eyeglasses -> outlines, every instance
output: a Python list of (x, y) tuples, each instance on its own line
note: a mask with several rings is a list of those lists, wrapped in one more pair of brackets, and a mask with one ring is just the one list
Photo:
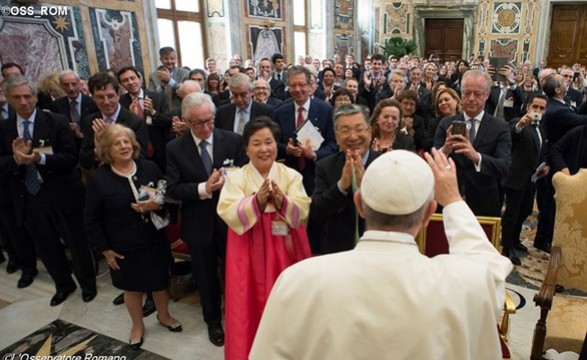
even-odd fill
[(336, 132), (343, 136), (349, 136), (353, 133), (355, 133), (359, 135), (363, 133), (369, 129), (369, 127), (367, 126), (358, 126), (354, 128), (342, 127), (340, 129), (336, 129)]
[(565, 75), (562, 75), (562, 77), (569, 78), (573, 78), (573, 75), (567, 75), (569, 74)]
[(269, 90), (269, 88), (267, 87), (263, 87), (259, 86), (254, 88), (256, 90)]
[(214, 125), (214, 118), (211, 118), (203, 121), (185, 120), (195, 127), (201, 127), (205, 126), (210, 127)]

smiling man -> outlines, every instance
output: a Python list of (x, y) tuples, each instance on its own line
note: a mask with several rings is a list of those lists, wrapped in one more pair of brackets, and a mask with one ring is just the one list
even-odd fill
[(227, 228), (216, 212), (220, 191), (224, 183), (223, 167), (244, 165), (245, 159), (244, 144), (241, 136), (233, 132), (215, 128), (215, 116), (216, 110), (211, 98), (205, 94), (199, 92), (187, 95), (182, 101), (182, 118), (188, 125), (190, 130), (167, 145), (167, 195), (182, 202), (182, 213), (181, 238), (188, 244), (194, 269), (197, 269), (197, 274), (204, 320), (208, 327), (209, 340), (216, 346), (222, 346), (224, 342), (224, 333), (222, 325), (221, 294), (220, 268), (225, 259)]
[(119, 104), (119, 84), (117, 80), (109, 74), (102, 72), (94, 75), (89, 79), (88, 84), (90, 91), (98, 109), (98, 111), (83, 118), (81, 122), (82, 130), (84, 134), (84, 138), (81, 149), (79, 162), (83, 168), (90, 169), (97, 167), (99, 164), (99, 160), (95, 151), (95, 145), (98, 141), (104, 129), (111, 123), (117, 123), (129, 127), (135, 132), (137, 140), (141, 146), (141, 155), (145, 156), (148, 146), (148, 132), (143, 120), (136, 115)]
[(166, 97), (168, 104), (172, 107), (180, 106), (181, 101), (176, 93), (177, 88), (189, 77), (189, 71), (181, 67), (176, 67), (177, 58), (177, 54), (172, 47), (164, 47), (159, 50), (160, 60), (162, 65), (158, 67), (156, 71), (151, 74), (149, 78), (149, 90), (164, 93)]
[(147, 158), (155, 162), (163, 173), (166, 167), (165, 158), (165, 148), (171, 127), (171, 117), (166, 113), (169, 111), (167, 102), (165, 98), (162, 94), (156, 92), (143, 90), (143, 82), (141, 73), (133, 66), (128, 66), (122, 68), (118, 73), (118, 79), (120, 83), (128, 92), (120, 97), (120, 103), (124, 108), (128, 109), (144, 121), (148, 130), (149, 140), (146, 151)]
[(356, 239), (364, 232), (364, 221), (358, 219), (353, 201), (353, 193), (361, 184), (362, 176), (366, 168), (380, 153), (369, 150), (371, 139), (371, 129), (368, 118), (368, 112), (365, 108), (355, 104), (346, 104), (336, 108), (334, 115), (334, 122), (336, 141), (340, 149), (339, 152), (326, 157), (318, 162), (316, 166), (315, 188), (312, 197), (310, 216), (314, 221), (324, 224), (325, 234), (320, 243), (320, 253), (326, 254), (354, 249)]
[(268, 105), (252, 101), (253, 89), (254, 85), (246, 74), (240, 73), (232, 76), (229, 81), (228, 86), (230, 93), (231, 103), (219, 107), (216, 115), (218, 128), (238, 133), (242, 135), (243, 130), (246, 123), (258, 116), (267, 116), (273, 119), (273, 108)]

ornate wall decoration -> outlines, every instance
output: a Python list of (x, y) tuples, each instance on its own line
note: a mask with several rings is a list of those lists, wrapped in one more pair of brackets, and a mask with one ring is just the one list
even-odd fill
[(518, 59), (517, 58), (518, 53), (517, 49), (518, 45), (518, 40), (514, 39), (495, 39), (491, 40), (490, 47), (490, 57), (506, 57), (512, 60)]
[(224, 0), (207, 0), (207, 16), (210, 17), (221, 17), (221, 18), (225, 16), (224, 4)]
[(28, 76), (35, 81), (42, 76), (56, 70), (72, 69), (84, 78), (90, 75), (87, 50), (85, 42), (80, 12), (78, 6), (69, 6), (67, 13), (55, 16), (25, 17), (1, 16), (0, 21), (0, 62), (15, 62), (23, 65)]
[(494, 8), (492, 18), (492, 33), (509, 34), (516, 34), (520, 32), (521, 18), (521, 3), (506, 2), (508, 3), (494, 3)]
[(524, 19), (525, 17), (524, 26), (524, 35), (531, 35), (533, 27), (532, 26), (534, 22), (534, 13), (536, 9), (536, 5), (533, 0), (531, 0), (526, 4), (525, 9), (525, 14)]
[(485, 0), (480, 2), (479, 7), (479, 17), (480, 21), (479, 32), (480, 35), (485, 35), (487, 32), (487, 24), (488, 20), (489, 4), (487, 0)]
[(484, 38), (480, 38), (482, 39), (479, 39), (478, 47), (478, 51), (477, 54), (485, 54), (486, 52), (485, 46), (486, 48), (486, 42)]
[(249, 0), (247, 4), (248, 15), (249, 17), (264, 18), (282, 20), (282, 7), (281, 0)]
[(335, 7), (334, 11), (335, 15), (335, 29), (353, 31), (354, 27), (353, 21), (354, 15), (353, 0), (335, 0)]
[(334, 50), (336, 54), (353, 54), (354, 52), (353, 41), (353, 36), (351, 35), (335, 34), (335, 40), (334, 44), (335, 48)]
[(530, 48), (531, 42), (529, 39), (525, 39), (523, 43), (523, 46), (522, 57), (521, 61), (524, 61), (529, 60)]
[(133, 65), (140, 69), (143, 69), (141, 50), (136, 17), (136, 13), (126, 11), (99, 9), (90, 7), (90, 17), (92, 30), (95, 44), (99, 70), (103, 71), (111, 68), (118, 69), (124, 66)]
[(385, 5), (384, 22), (384, 34), (410, 34), (410, 16), (411, 16), (409, 3), (393, 3)]
[(272, 55), (276, 53), (283, 53), (284, 49), (283, 38), (284, 40), (284, 31), (282, 27), (273, 27), (250, 25), (249, 28), (249, 43), (253, 61), (257, 61), (265, 57), (271, 58)]

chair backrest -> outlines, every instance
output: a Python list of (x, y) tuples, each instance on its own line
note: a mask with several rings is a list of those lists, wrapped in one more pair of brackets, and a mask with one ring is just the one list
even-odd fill
[[(449, 250), (448, 241), (444, 230), (443, 217), (441, 214), (433, 214), (427, 227), (421, 229), (416, 239), (421, 253), (431, 257), (442, 254), (448, 254)], [(478, 216), (477, 219), (481, 225), (491, 243), (497, 248), (499, 245), (499, 238), (500, 234), (501, 218), (497, 217), (486, 217)]]
[(575, 175), (569, 176), (562, 173), (554, 174), (552, 182), (555, 189), (556, 212), (553, 239), (553, 246), (561, 247), (561, 261), (557, 276), (557, 283), (567, 288), (573, 288), (587, 292), (587, 169), (581, 169)]

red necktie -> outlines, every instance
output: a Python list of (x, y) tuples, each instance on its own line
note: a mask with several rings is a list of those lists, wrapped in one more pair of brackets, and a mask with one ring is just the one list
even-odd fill
[[(144, 114), (143, 107), (141, 103), (140, 98), (136, 97), (134, 101), (136, 101), (135, 113), (139, 118), (144, 119)], [(146, 153), (148, 158), (152, 158), (154, 154), (154, 149), (151, 141), (149, 138), (147, 145), (147, 149)]]
[[(304, 116), (304, 109), (305, 108), (301, 107), (298, 110), (298, 114), (296, 122), (296, 128), (299, 128), (304, 122), (305, 121)], [(306, 165), (305, 159), (303, 155), (303, 153), (298, 159), (298, 166), (300, 171), (304, 169)]]

